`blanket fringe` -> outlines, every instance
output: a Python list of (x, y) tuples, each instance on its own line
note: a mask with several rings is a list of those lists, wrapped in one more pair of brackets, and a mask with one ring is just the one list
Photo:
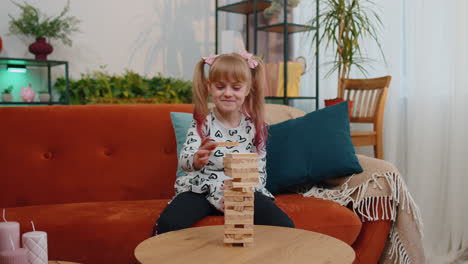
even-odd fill
[(405, 264), (411, 264), (412, 262), (399, 236), (397, 231), (395, 231), (391, 233), (390, 238), (390, 242), (391, 246), (388, 252), (388, 254), (390, 257), (390, 259), (394, 259), (394, 263)]
[[(314, 186), (302, 194), (307, 197), (315, 197), (335, 202), (343, 206), (351, 205), (353, 212), (360, 216), (362, 222), (369, 221), (390, 220), (395, 224), (399, 212), (405, 212), (411, 215), (416, 224), (421, 237), (423, 236), (423, 226), (420, 212), (406, 186), (401, 176), (395, 172), (387, 172), (382, 174), (374, 173), (362, 184), (351, 188), (349, 184), (354, 176), (353, 174), (345, 183), (340, 186), (340, 189), (330, 189), (319, 186)], [(391, 258), (398, 258), (394, 263), (406, 264), (410, 264), (411, 260), (406, 250), (399, 237), (393, 223), (390, 233), (390, 250)], [(384, 193), (378, 196), (370, 196), (368, 193), (369, 188), (384, 190), (381, 184), (388, 183), (391, 192), (387, 194)]]

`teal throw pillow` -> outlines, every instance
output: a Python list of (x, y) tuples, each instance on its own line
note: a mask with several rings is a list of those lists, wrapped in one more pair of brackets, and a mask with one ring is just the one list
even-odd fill
[(309, 113), (302, 117), (269, 126), (269, 135), (267, 143), (267, 189), (274, 194), (289, 187), (305, 184), (314, 184), (326, 179), (344, 176), (363, 172), (355, 153), (355, 150), (350, 137), (350, 128), (348, 116), (348, 103), (344, 102)]
[[(177, 146), (177, 159), (179, 158), (180, 152), (185, 142), (187, 132), (191, 125), (192, 124), (193, 116), (191, 113), (171, 112), (170, 115), (175, 134)], [(177, 178), (186, 174), (178, 164), (177, 174), (176, 172)]]

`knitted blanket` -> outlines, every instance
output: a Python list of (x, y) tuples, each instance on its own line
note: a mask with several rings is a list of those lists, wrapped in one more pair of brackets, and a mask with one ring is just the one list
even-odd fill
[[(405, 183), (397, 169), (391, 163), (361, 155), (357, 155), (363, 169), (363, 173), (341, 178), (325, 181), (326, 186), (314, 186), (303, 194), (305, 196), (319, 198), (332, 201), (344, 206), (351, 205), (354, 212), (364, 221), (390, 220), (393, 222), (390, 233), (384, 253), (381, 257), (380, 263), (385, 263), (414, 264), (425, 263), (425, 258), (422, 243), (422, 222), (419, 210), (407, 188)], [(379, 206), (384, 209), (379, 211)]]

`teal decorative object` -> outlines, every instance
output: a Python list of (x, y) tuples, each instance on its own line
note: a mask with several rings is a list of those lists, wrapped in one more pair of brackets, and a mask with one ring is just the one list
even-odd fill
[(340, 177), (363, 172), (356, 155), (354, 147), (351, 140), (348, 113), (348, 103), (344, 102), (308, 114), (302, 117), (269, 126), (269, 136), (267, 144), (267, 183), (266, 188), (273, 193), (277, 193), (289, 187), (305, 184), (315, 184), (325, 179)]

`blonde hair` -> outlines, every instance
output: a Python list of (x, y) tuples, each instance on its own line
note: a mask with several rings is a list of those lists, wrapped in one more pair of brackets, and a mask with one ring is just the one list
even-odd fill
[(256, 60), (259, 64), (253, 69), (250, 68), (245, 58), (239, 54), (234, 53), (223, 54), (216, 57), (211, 65), (207, 79), (204, 72), (205, 60), (203, 59), (198, 62), (195, 68), (193, 81), (194, 109), (194, 118), (197, 123), (197, 130), (201, 138), (205, 137), (202, 132), (202, 127), (206, 121), (206, 117), (209, 111), (208, 106), (208, 81), (213, 82), (221, 80), (228, 80), (246, 83), (249, 90), (248, 94), (245, 99), (242, 109), (243, 113), (251, 118), (256, 130), (254, 143), (257, 149), (257, 152), (262, 150), (266, 147), (267, 131), (264, 119), (265, 114), (264, 105), (264, 91), (266, 86), (265, 67), (260, 58), (252, 56), (252, 59)]

